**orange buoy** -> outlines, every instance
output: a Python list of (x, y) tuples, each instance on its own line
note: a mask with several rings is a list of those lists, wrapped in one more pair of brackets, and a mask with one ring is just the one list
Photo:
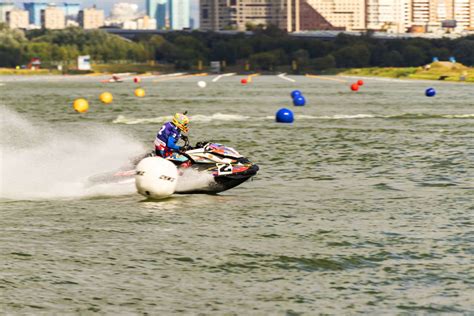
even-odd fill
[(74, 110), (80, 113), (83, 113), (88, 111), (89, 107), (88, 101), (82, 98), (81, 98), (74, 100), (73, 106)]
[(145, 90), (141, 88), (136, 88), (134, 92), (135, 96), (140, 97), (144, 97), (146, 93), (145, 94)]
[(104, 93), (100, 94), (99, 99), (102, 103), (107, 104), (108, 104), (112, 103), (113, 99), (113, 97), (111, 93), (107, 92), (102, 92)]

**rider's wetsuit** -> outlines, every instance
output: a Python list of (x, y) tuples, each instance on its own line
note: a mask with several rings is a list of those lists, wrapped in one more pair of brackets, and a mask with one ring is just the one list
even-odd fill
[(156, 154), (162, 157), (167, 157), (171, 155), (175, 151), (180, 151), (181, 147), (176, 144), (181, 137), (181, 132), (175, 125), (170, 122), (166, 122), (162, 127), (157, 134), (154, 142), (155, 146), (155, 150)]

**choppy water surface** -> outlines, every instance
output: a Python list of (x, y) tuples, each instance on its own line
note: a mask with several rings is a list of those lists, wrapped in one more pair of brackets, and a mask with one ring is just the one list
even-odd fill
[[(349, 91), (349, 82), (295, 77), (296, 84), (273, 77), (258, 77), (248, 86), (240, 86), (238, 77), (225, 78), (213, 83), (210, 77), (142, 83), (148, 94), (143, 100), (133, 97), (134, 83), (99, 84), (97, 78), (41, 79), (3, 77), (0, 95), (2, 118), (1, 152), (0, 287), (0, 310), (2, 314), (53, 314), (76, 313), (123, 314), (197, 313), (210, 314), (295, 314), (414, 313), (438, 312), (474, 314), (474, 89), (473, 85), (368, 79), (358, 94)], [(168, 115), (187, 109), (192, 117), (191, 138), (195, 141), (210, 139), (230, 145), (260, 165), (261, 170), (255, 180), (220, 195), (182, 195), (158, 202), (146, 201), (129, 186), (84, 187), (86, 177), (120, 166), (126, 158), (151, 147), (154, 135)], [(273, 114), (283, 106), (293, 109), (297, 119), (291, 126), (274, 123)], [(91, 100), (91, 111), (85, 115), (72, 112), (71, 101), (78, 96)], [(301, 89), (309, 102), (305, 107), (292, 107), (288, 93), (295, 88)], [(115, 99), (111, 106), (96, 102), (99, 92), (111, 91)], [(433, 98), (424, 97), (424, 89), (434, 84), (438, 94)], [(208, 87), (201, 90), (195, 83), (206, 79)]]

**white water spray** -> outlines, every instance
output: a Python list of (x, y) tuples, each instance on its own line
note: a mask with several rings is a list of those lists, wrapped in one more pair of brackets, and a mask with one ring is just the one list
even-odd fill
[(140, 143), (112, 128), (95, 125), (85, 127), (74, 125), (70, 128), (36, 125), (21, 116), (17, 113), (4, 107), (0, 107), (1, 124), (0, 129), (0, 198), (9, 199), (45, 199), (79, 197), (99, 195), (110, 195), (129, 194), (136, 192), (133, 183), (126, 185), (108, 184), (95, 187), (87, 187), (87, 178), (93, 175), (118, 169), (127, 162), (130, 157), (142, 153), (144, 149)]
[(176, 192), (186, 192), (200, 189), (205, 188), (214, 182), (214, 178), (211, 173), (204, 172), (200, 172), (196, 170), (190, 168), (188, 169), (184, 169), (182, 174), (179, 176), (177, 185)]

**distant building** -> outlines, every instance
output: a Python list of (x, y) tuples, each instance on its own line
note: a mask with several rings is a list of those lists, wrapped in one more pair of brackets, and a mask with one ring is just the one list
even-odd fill
[(190, 11), (190, 0), (169, 0), (168, 3), (169, 9), (169, 13), (170, 29), (175, 30), (179, 30), (186, 29), (190, 28), (190, 18), (191, 20)]
[(42, 28), (49, 29), (64, 29), (66, 25), (66, 23), (64, 11), (60, 8), (53, 6), (51, 6), (41, 11), (41, 24)]
[[(410, 0), (409, 17), (409, 26), (422, 26), (426, 32), (442, 31), (443, 26), (449, 26), (444, 28), (458, 32), (474, 28), (474, 0)], [(445, 21), (455, 21), (455, 23), (442, 23)], [(450, 27), (455, 24), (454, 28)]]
[(104, 24), (105, 17), (104, 16), (104, 11), (93, 8), (87, 8), (89, 9), (84, 9), (79, 11), (78, 21), (80, 26), (85, 29), (96, 29), (102, 27)]
[(65, 14), (66, 18), (66, 19), (77, 20), (78, 18), (79, 13), (81, 5), (78, 3), (63, 3), (60, 5), (57, 6), (61, 8), (62, 8)]
[(11, 2), (3, 2), (1, 3), (0, 4), (0, 23), (4, 23), (8, 20), (6, 20), (6, 13), (14, 9), (14, 4)]
[(8, 26), (12, 29), (27, 29), (29, 25), (29, 18), (28, 11), (19, 9), (13, 9), (9, 11), (8, 10), (6, 17), (6, 21)]
[(306, 0), (300, 0), (300, 25), (299, 29), (302, 31), (321, 30), (343, 30), (346, 28), (340, 27), (335, 27), (328, 21), (316, 10), (312, 6), (308, 4)]
[(39, 26), (42, 25), (41, 11), (47, 8), (48, 7), (48, 3), (44, 2), (28, 2), (23, 4), (24, 5), (24, 9), (29, 12), (29, 23), (35, 25)]
[(204, 30), (213, 30), (213, 31), (230, 29), (241, 30), (245, 30), (247, 25), (251, 24), (254, 25), (274, 25), (289, 32), (298, 31), (300, 26), (300, 0), (231, 0), (227, 1), (211, 0), (201, 0), (200, 5), (200, 28)]
[(140, 18), (126, 21), (121, 25), (123, 29), (140, 30), (156, 30), (157, 28), (157, 24), (155, 19), (151, 19), (150, 17), (146, 16)]
[(407, 16), (409, 0), (367, 0), (366, 21), (366, 28), (370, 30), (391, 32), (394, 33), (401, 33), (405, 32), (408, 26), (408, 18)]
[(167, 13), (168, 12), (167, 7), (168, 5), (167, 0), (147, 0), (146, 3), (146, 14), (151, 18), (156, 20), (157, 28), (159, 29), (163, 29), (167, 28), (167, 24), (166, 22), (168, 18)]
[(334, 26), (339, 27), (343, 27), (349, 31), (361, 31), (366, 30), (366, 0), (307, 0), (307, 2), (329, 22)]

